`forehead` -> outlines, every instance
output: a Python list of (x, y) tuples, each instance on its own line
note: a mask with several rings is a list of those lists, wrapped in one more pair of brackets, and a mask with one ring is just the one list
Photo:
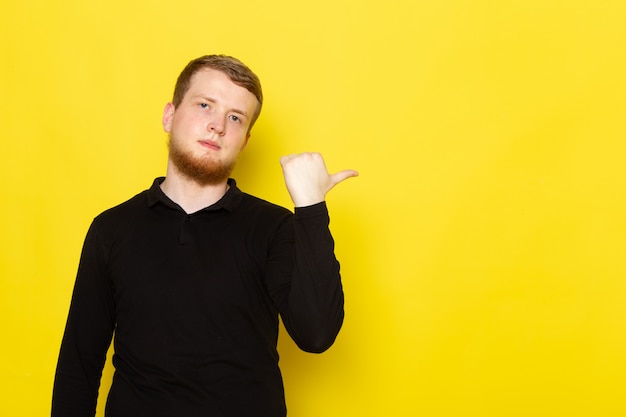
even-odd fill
[(222, 102), (225, 104), (237, 104), (241, 106), (256, 108), (258, 101), (253, 94), (245, 88), (234, 83), (224, 72), (210, 68), (205, 68), (194, 73), (190, 79), (189, 89), (185, 95), (185, 99), (197, 97), (203, 97)]

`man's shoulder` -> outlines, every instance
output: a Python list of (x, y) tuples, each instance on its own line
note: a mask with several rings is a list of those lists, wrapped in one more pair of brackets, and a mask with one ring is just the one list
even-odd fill
[(284, 207), (261, 198), (244, 192), (242, 192), (242, 200), (240, 206), (244, 212), (259, 212), (265, 215), (268, 215), (280, 217), (288, 217), (293, 214), (291, 211)]
[(147, 197), (146, 195), (147, 191), (144, 191), (131, 198), (98, 214), (93, 220), (91, 225), (89, 234), (94, 234), (107, 247), (122, 237), (133, 233), (136, 224), (148, 208)]
[(97, 215), (94, 221), (103, 225), (104, 226), (122, 222), (131, 221), (139, 214), (148, 208), (147, 197), (147, 190), (141, 192), (129, 199), (119, 204), (108, 209)]

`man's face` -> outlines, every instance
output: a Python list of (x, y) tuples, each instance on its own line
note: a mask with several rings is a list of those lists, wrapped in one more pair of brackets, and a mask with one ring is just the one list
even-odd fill
[(199, 71), (192, 76), (189, 89), (176, 109), (171, 102), (165, 108), (163, 119), (164, 130), (170, 134), (169, 149), (169, 159), (180, 174), (203, 185), (221, 183), (227, 179), (235, 165), (239, 154), (247, 143), (251, 119), (259, 103), (253, 93), (232, 82), (223, 72), (208, 68)]

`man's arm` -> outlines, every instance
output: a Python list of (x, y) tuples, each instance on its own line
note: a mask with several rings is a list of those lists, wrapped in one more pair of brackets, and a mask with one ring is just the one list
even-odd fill
[(280, 158), (287, 187), (296, 208), (293, 220), (293, 238), (290, 257), (293, 261), (290, 286), (288, 296), (281, 306), (281, 315), (286, 328), (293, 339), (300, 348), (306, 351), (320, 353), (332, 345), (342, 325), (344, 314), (343, 306), (344, 300), (338, 261), (334, 254), (334, 241), (329, 228), (329, 218), (325, 200), (326, 193), (341, 181), (357, 175), (357, 171), (349, 170), (341, 171), (332, 175), (328, 173), (322, 155), (315, 153), (307, 153)]
[(112, 290), (107, 278), (103, 248), (99, 239), (96, 226), (92, 224), (84, 244), (64, 335), (60, 351), (53, 390), (52, 417), (93, 417), (95, 413), (100, 379), (115, 325), (114, 314), (114, 306)]

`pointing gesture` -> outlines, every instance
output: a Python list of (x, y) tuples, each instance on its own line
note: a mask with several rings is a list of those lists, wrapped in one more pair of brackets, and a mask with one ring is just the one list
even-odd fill
[(282, 156), (280, 160), (286, 185), (295, 207), (300, 207), (309, 206), (324, 201), (326, 193), (337, 184), (348, 178), (358, 176), (357, 172), (353, 170), (346, 170), (340, 171), (334, 174), (329, 174), (325, 165), (322, 155), (318, 153), (303, 153), (286, 156)]

